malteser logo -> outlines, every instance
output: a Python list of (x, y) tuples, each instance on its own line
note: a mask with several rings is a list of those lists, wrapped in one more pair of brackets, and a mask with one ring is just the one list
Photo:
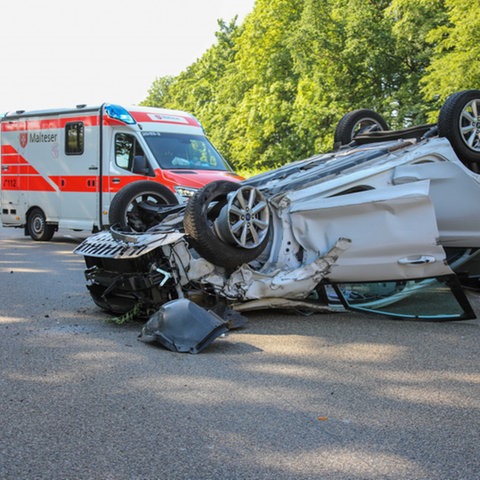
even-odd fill
[(29, 136), (29, 142), (32, 143), (47, 143), (56, 142), (57, 140), (57, 134), (46, 134), (42, 132), (37, 132), (39, 133), (30, 133)]
[(54, 134), (48, 133), (46, 134), (42, 132), (34, 133), (28, 133), (19, 133), (19, 140), (21, 148), (25, 148), (28, 143), (52, 143), (57, 142), (58, 135), (55, 132)]
[(24, 149), (28, 142), (28, 134), (26, 133), (21, 133), (20, 132), (19, 137), (20, 146)]

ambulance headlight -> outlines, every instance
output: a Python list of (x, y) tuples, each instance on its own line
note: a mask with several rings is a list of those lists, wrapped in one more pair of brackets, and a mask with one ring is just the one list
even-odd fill
[(175, 186), (175, 191), (177, 195), (186, 199), (190, 198), (196, 193), (198, 189), (190, 187), (179, 186)]
[(105, 112), (110, 118), (119, 120), (127, 124), (135, 124), (135, 121), (128, 111), (124, 108), (118, 105), (114, 105), (110, 104), (105, 106)]

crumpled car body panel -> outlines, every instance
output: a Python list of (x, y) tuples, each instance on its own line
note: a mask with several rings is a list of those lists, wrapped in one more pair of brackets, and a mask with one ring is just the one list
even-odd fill
[[(306, 251), (313, 252), (317, 249), (323, 250), (341, 234), (349, 238), (351, 242), (350, 248), (342, 254), (331, 268), (327, 278), (332, 281), (362, 281), (427, 277), (451, 274), (451, 270), (445, 263), (445, 253), (442, 247), (437, 244), (439, 235), (437, 228), (434, 211), (429, 195), (429, 183), (425, 181), (388, 188), (371, 190), (322, 200), (320, 209), (318, 203), (311, 200), (304, 203), (296, 203), (291, 210), (291, 223), (294, 236)], [(433, 259), (428, 263), (415, 263), (414, 259), (427, 255)], [(381, 238), (381, 243), (371, 240)], [(411, 258), (410, 262), (400, 260)]]
[(159, 343), (169, 350), (181, 353), (199, 353), (209, 345), (217, 338), (228, 331), (227, 323), (213, 312), (204, 309), (187, 299), (178, 299), (165, 303), (158, 311), (154, 313), (143, 327), (139, 339), (146, 343)]

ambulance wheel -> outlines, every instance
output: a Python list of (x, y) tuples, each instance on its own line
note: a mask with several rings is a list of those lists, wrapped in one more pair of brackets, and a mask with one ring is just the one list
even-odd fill
[(148, 214), (148, 210), (158, 206), (172, 204), (178, 204), (178, 200), (174, 194), (164, 186), (158, 183), (151, 181), (137, 181), (126, 186), (117, 193), (111, 202), (109, 214), (109, 221), (110, 225), (116, 225), (124, 229), (130, 228), (134, 231), (141, 232), (145, 231), (152, 226), (152, 216)]
[(43, 211), (39, 208), (33, 208), (28, 215), (27, 220), (27, 230), (32, 239), (36, 241), (49, 241), (53, 236), (55, 231), (55, 227), (46, 223), (46, 219)]

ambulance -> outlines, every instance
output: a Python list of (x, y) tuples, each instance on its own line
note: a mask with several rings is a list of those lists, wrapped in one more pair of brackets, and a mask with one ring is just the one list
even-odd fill
[(214, 180), (228, 180), (236, 182), (241, 180), (208, 140), (200, 123), (191, 115), (182, 111), (143, 107), (125, 107), (106, 103), (99, 106), (79, 105), (70, 109), (19, 111), (5, 114), (1, 119), (1, 150), (0, 195), (1, 221), (3, 226), (24, 228), (25, 234), (38, 241), (49, 241), (59, 228), (94, 232), (114, 224), (120, 223), (138, 231), (145, 230), (138, 205), (178, 204), (187, 201), (200, 187)]

